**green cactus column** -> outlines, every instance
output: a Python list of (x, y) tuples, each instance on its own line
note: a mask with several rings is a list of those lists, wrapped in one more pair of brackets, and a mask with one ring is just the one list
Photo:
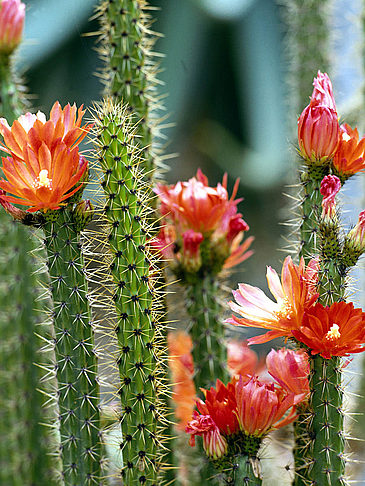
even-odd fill
[(55, 333), (55, 349), (57, 364), (58, 398), (59, 408), (59, 425), (61, 440), (61, 454), (63, 465), (62, 477), (66, 486), (100, 484), (100, 469), (101, 463), (99, 428), (98, 387), (96, 378), (97, 366), (93, 337), (93, 328), (88, 299), (88, 290), (80, 241), (80, 229), (77, 211), (68, 206), (57, 211), (52, 211), (50, 215), (45, 214), (49, 219), (44, 223), (45, 243), (48, 256), (48, 266), (50, 277), (50, 289), (53, 299), (53, 317)]
[[(2, 438), (0, 449), (0, 483), (9, 486), (36, 484), (40, 486), (53, 485), (57, 463), (53, 455), (57, 447), (51, 429), (46, 424), (50, 425), (56, 416), (55, 410), (45, 406), (46, 399), (42, 392), (47, 393), (49, 385), (41, 380), (45, 373), (34, 364), (52, 360), (52, 352), (40, 350), (43, 341), (35, 334), (47, 334), (50, 326), (46, 322), (40, 327), (35, 327), (40, 321), (45, 320), (44, 302), (38, 298), (40, 290), (36, 273), (43, 275), (39, 270), (42, 265), (42, 255), (38, 254), (38, 261), (32, 256), (38, 244), (29, 229), (16, 222), (1, 208), (0, 213), (1, 234), (0, 239), (0, 258), (2, 270), (2, 280), (0, 286), (0, 326), (2, 338), (0, 348), (0, 385), (2, 391), (0, 395), (0, 434)], [(26, 103), (23, 94), (24, 88), (14, 80), (10, 56), (3, 53), (0, 57), (0, 116), (6, 118), (10, 124), (19, 116)]]
[(217, 276), (208, 275), (201, 278), (197, 277), (196, 281), (186, 286), (186, 304), (188, 313), (191, 319), (191, 325), (189, 331), (192, 337), (193, 343), (193, 347), (192, 351), (194, 363), (194, 382), (198, 391), (201, 387), (209, 388), (216, 385), (216, 379), (220, 379), (223, 383), (227, 383), (229, 376), (227, 368), (227, 350), (224, 341), (224, 328), (220, 319), (221, 313), (221, 306), (219, 302), (219, 296), (220, 290)]
[(126, 113), (126, 109), (108, 99), (98, 110), (96, 117), (99, 161), (103, 176), (102, 186), (105, 192), (106, 204), (104, 209), (110, 249), (110, 269), (113, 282), (113, 298), (117, 315), (117, 324), (114, 330), (118, 343), (118, 351), (115, 357), (121, 381), (119, 392), (122, 408), (120, 419), (123, 441), (120, 445), (124, 465), (121, 472), (125, 485), (135, 486), (143, 484), (150, 486), (158, 484), (158, 470), (161, 458), (157, 456), (161, 416), (159, 408), (159, 395), (163, 388), (161, 376), (165, 374), (163, 359), (165, 352), (161, 347), (163, 342), (160, 337), (160, 332), (158, 300), (154, 296), (156, 289), (157, 266), (148, 248), (150, 224), (149, 193), (144, 181), (144, 174), (140, 166), (140, 151), (135, 146), (129, 118)]
[(155, 88), (156, 84), (155, 74), (157, 70), (152, 49), (157, 35), (150, 29), (151, 20), (146, 9), (148, 3), (143, 0), (116, 0), (102, 2), (99, 8), (101, 27), (101, 44), (100, 53), (105, 65), (103, 76), (105, 83), (105, 96), (112, 96), (116, 102), (123, 102), (129, 105), (128, 109), (132, 116), (132, 123), (139, 123), (136, 132), (137, 137), (136, 142), (142, 149), (143, 164), (145, 168), (145, 178), (152, 179), (154, 169), (154, 157), (152, 143), (152, 130), (156, 122), (153, 117), (152, 106), (156, 104)]

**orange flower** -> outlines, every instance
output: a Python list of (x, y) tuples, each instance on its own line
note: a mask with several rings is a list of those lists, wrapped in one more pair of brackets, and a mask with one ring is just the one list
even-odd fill
[(308, 377), (310, 372), (310, 368), (307, 353), (303, 350), (296, 351), (284, 348), (282, 348), (277, 351), (273, 350), (272, 349), (266, 358), (266, 364), (268, 372), (288, 393), (294, 393), (296, 396), (296, 400), (300, 401), (304, 398), (308, 397), (310, 391)]
[(63, 202), (80, 189), (81, 185), (75, 186), (85, 174), (88, 164), (86, 160), (79, 154), (78, 145), (90, 129), (91, 125), (81, 127), (81, 123), (84, 112), (81, 106), (77, 115), (76, 106), (68, 105), (62, 110), (57, 101), (51, 111), (50, 120), (46, 121), (45, 115), (39, 111), (36, 115), (30, 113), (20, 116), (10, 128), (5, 119), (0, 119), (0, 131), (4, 138), (4, 144), (0, 144), (1, 149), (11, 156), (2, 158), (5, 179), (0, 180), (0, 188), (13, 196), (3, 196), (3, 200), (31, 207), (27, 210), (33, 212), (38, 210), (59, 209)]
[(355, 309), (352, 303), (339, 302), (333, 304), (329, 307), (325, 307), (318, 303), (306, 312), (304, 317), (302, 326), (292, 332), (295, 338), (309, 347), (312, 355), (319, 354), (326, 359), (331, 359), (332, 356), (347, 356), (351, 353), (358, 353), (364, 351), (365, 337), (365, 313), (360, 309)]
[(173, 384), (173, 389), (172, 398), (175, 404), (175, 416), (179, 421), (178, 428), (184, 430), (186, 425), (190, 421), (195, 406), (196, 398), (196, 390), (193, 379), (194, 369), (193, 359), (191, 354), (192, 346), (192, 341), (190, 336), (186, 332), (172, 332), (168, 334), (169, 361), (169, 365), (171, 373), (171, 380)]
[[(270, 432), (271, 430), (279, 428), (290, 423), (296, 418), (294, 405), (296, 404), (295, 393), (285, 393), (282, 388), (275, 387), (274, 384), (262, 383), (256, 377), (252, 377), (249, 381), (245, 381), (241, 376), (236, 385), (237, 416), (241, 430), (249, 436), (262, 437)], [(283, 418), (286, 413), (290, 409), (292, 410)]]
[(340, 138), (339, 145), (333, 159), (333, 164), (335, 168), (341, 176), (345, 176), (347, 178), (358, 172), (365, 170), (365, 159), (364, 155), (365, 151), (365, 136), (359, 142), (359, 136), (357, 128), (353, 129), (347, 124), (340, 125)]
[(77, 110), (76, 106), (67, 104), (63, 110), (58, 102), (55, 102), (50, 113), (50, 118), (49, 122), (41, 111), (36, 114), (27, 113), (16, 119), (11, 127), (4, 118), (0, 118), (0, 132), (4, 138), (4, 144), (0, 144), (2, 150), (11, 155), (12, 158), (25, 161), (30, 158), (29, 150), (35, 158), (44, 143), (52, 154), (61, 140), (70, 149), (79, 144), (85, 137), (93, 125), (90, 124), (81, 127), (82, 118), (85, 112), (82, 106)]
[(23, 162), (9, 157), (2, 158), (4, 175), (7, 180), (0, 179), (0, 188), (13, 196), (6, 195), (1, 197), (6, 201), (30, 207), (26, 211), (33, 212), (40, 210), (54, 210), (59, 209), (63, 202), (80, 189), (81, 184), (75, 187), (87, 169), (88, 162), (79, 155), (78, 148), (68, 149), (64, 143), (60, 142), (55, 148), (52, 154), (44, 143), (41, 147), (37, 157), (32, 156)]
[(229, 301), (230, 309), (244, 317), (242, 319), (235, 316), (225, 322), (240, 326), (257, 327), (271, 330), (263, 335), (257, 336), (249, 339), (248, 343), (263, 343), (278, 337), (292, 337), (292, 329), (298, 329), (302, 322), (304, 311), (312, 305), (318, 297), (316, 290), (318, 260), (311, 260), (306, 269), (303, 257), (297, 267), (289, 255), (283, 263), (281, 282), (275, 270), (270, 267), (267, 268), (267, 279), (270, 290), (276, 299), (276, 303), (267, 297), (259, 288), (244, 284), (239, 284), (239, 289), (233, 292), (236, 302)]

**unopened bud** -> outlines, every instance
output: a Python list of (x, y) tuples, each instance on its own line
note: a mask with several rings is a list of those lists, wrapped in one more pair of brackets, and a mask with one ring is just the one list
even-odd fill
[(2, 0), (0, 3), (0, 53), (9, 54), (18, 46), (21, 40), (23, 31), (25, 14), (25, 4), (18, 0)]
[(81, 200), (76, 206), (73, 212), (75, 225), (78, 232), (83, 231), (87, 225), (91, 222), (94, 213), (94, 209), (89, 199), (85, 200)]

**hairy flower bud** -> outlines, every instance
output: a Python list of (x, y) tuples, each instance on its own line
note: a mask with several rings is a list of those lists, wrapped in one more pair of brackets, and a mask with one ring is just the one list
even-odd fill
[(25, 11), (25, 4), (18, 0), (2, 0), (0, 3), (0, 52), (6, 54), (10, 54), (19, 44), (21, 40), (24, 25)]

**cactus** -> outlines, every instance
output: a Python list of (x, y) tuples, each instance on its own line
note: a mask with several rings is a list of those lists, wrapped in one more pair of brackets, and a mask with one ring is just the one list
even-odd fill
[(221, 307), (219, 303), (219, 283), (216, 276), (207, 274), (201, 278), (197, 278), (195, 282), (187, 286), (186, 291), (187, 298), (186, 303), (188, 313), (191, 319), (191, 325), (189, 331), (193, 340), (194, 380), (197, 391), (201, 388), (209, 388), (215, 385), (216, 380), (219, 379), (225, 383), (229, 380), (227, 365), (227, 351), (224, 341), (224, 327), (220, 321)]
[[(35, 272), (39, 265), (31, 254), (36, 248), (35, 240), (29, 229), (11, 219), (4, 211), (0, 210), (1, 240), (2, 282), (0, 286), (0, 324), (2, 333), (1, 360), (1, 406), (2, 412), (0, 422), (3, 449), (0, 454), (1, 460), (1, 483), (11, 486), (36, 484), (42, 486), (53, 484), (53, 473), (57, 468), (57, 462), (51, 455), (56, 446), (51, 433), (45, 424), (51, 425), (56, 410), (51, 411), (44, 408), (45, 400), (39, 389), (46, 393), (47, 385), (41, 382), (43, 373), (34, 363), (52, 359), (51, 352), (40, 352), (41, 340), (36, 335), (36, 324), (44, 315), (43, 302), (35, 300), (39, 297), (39, 289)], [(27, 103), (23, 93), (24, 89), (20, 82), (16, 81), (12, 66), (12, 58), (3, 52), (0, 56), (0, 115), (12, 123), (21, 113)], [(37, 333), (47, 333), (49, 326), (45, 323)]]
[(155, 75), (157, 68), (153, 60), (153, 55), (151, 51), (157, 35), (150, 30), (151, 21), (147, 13), (148, 6), (145, 0), (116, 0), (112, 1), (103, 1), (98, 9), (101, 25), (101, 47), (99, 51), (105, 66), (102, 76), (105, 84), (105, 96), (113, 96), (116, 102), (123, 102), (129, 105), (128, 109), (133, 117), (133, 123), (138, 122), (136, 143), (142, 148), (141, 154), (145, 171), (145, 177), (150, 180), (153, 175), (156, 154), (154, 152), (152, 134), (155, 122), (153, 118), (153, 109), (157, 100), (153, 100), (156, 83)]
[(102, 186), (105, 192), (106, 204), (104, 208), (110, 251), (110, 267), (111, 277), (114, 283), (113, 298), (117, 315), (117, 324), (114, 330), (118, 343), (118, 350), (115, 358), (119, 371), (121, 385), (118, 391), (122, 405), (120, 420), (123, 441), (120, 445), (123, 458), (123, 467), (121, 473), (125, 483), (132, 486), (139, 484), (154, 485), (158, 484), (158, 471), (161, 459), (156, 451), (159, 440), (159, 431), (162, 418), (160, 407), (160, 393), (163, 388), (161, 377), (164, 372), (161, 353), (165, 353), (160, 335), (159, 318), (159, 300), (155, 295), (156, 265), (148, 247), (150, 229), (148, 217), (148, 188), (143, 181), (145, 176), (141, 168), (140, 150), (135, 147), (130, 120), (126, 108), (116, 105), (110, 99), (97, 109), (96, 117), (98, 158), (103, 175)]
[(55, 331), (54, 345), (57, 363), (58, 398), (59, 408), (59, 425), (61, 440), (61, 451), (63, 466), (62, 477), (66, 485), (86, 485), (100, 483), (100, 475), (101, 459), (99, 433), (98, 387), (96, 379), (97, 367), (93, 341), (93, 329), (88, 300), (88, 289), (85, 277), (83, 257), (80, 248), (80, 231), (77, 211), (68, 206), (52, 212), (50, 216), (46, 215), (46, 220), (43, 225), (45, 236), (45, 244), (48, 256), (48, 266), (50, 277), (50, 289), (53, 299), (53, 319)]

